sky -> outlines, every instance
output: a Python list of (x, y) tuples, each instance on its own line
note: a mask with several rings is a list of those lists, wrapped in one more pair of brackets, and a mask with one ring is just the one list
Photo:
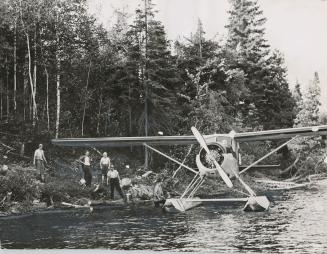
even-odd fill
[[(285, 65), (288, 71), (288, 80), (292, 89), (297, 79), (304, 89), (312, 79), (315, 71), (319, 72), (321, 91), (322, 110), (327, 112), (327, 0), (258, 0), (259, 5), (263, 11), (263, 15), (267, 18), (266, 26), (266, 38), (269, 42), (272, 48), (277, 49), (283, 53), (285, 58)], [(151, 0), (156, 6), (155, 8), (158, 12), (156, 17), (164, 24), (168, 38), (171, 40), (186, 37), (195, 32), (198, 20), (200, 17), (208, 39), (219, 38), (227, 33), (224, 27), (227, 23), (229, 6), (228, 0)], [(113, 9), (117, 8), (124, 8), (133, 15), (135, 9), (141, 1), (139, 0), (88, 0), (90, 12), (94, 14), (102, 24), (103, 23), (108, 28), (114, 21)]]

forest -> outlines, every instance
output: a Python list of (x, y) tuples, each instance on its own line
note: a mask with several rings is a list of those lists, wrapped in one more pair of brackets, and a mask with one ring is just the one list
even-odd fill
[(320, 124), (325, 121), (319, 110), (320, 83), (318, 73), (313, 73), (313, 79), (304, 91), (303, 84), (299, 84), (291, 91), (282, 52), (272, 48), (265, 36), (265, 16), (256, 0), (231, 0), (228, 21), (226, 25), (227, 33), (224, 38), (208, 39), (200, 19), (193, 33), (177, 41), (168, 40), (164, 26), (157, 18), (156, 6), (149, 0), (141, 0), (134, 14), (119, 9), (115, 10), (115, 23), (107, 30), (88, 11), (87, 0), (4, 0), (0, 4), (0, 131), (4, 134), (17, 135), (22, 143), (32, 140), (37, 143), (51, 138), (70, 137), (124, 136), (173, 135), (190, 134), (190, 127), (194, 125), (204, 133), (222, 133), (234, 130), (238, 132)]

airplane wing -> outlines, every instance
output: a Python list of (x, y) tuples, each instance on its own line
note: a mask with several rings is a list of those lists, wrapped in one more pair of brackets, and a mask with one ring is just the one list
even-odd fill
[[(111, 137), (89, 138), (71, 138), (53, 139), (51, 140), (52, 144), (60, 146), (81, 147), (118, 147), (137, 146), (141, 146), (145, 143), (149, 145), (182, 145), (197, 144), (197, 139), (193, 136), (149, 136), (145, 137)], [(205, 139), (209, 141), (215, 136), (211, 135), (205, 137)]]
[(319, 126), (313, 126), (307, 127), (291, 128), (283, 129), (271, 130), (254, 132), (236, 133), (234, 135), (235, 140), (239, 142), (258, 141), (263, 140), (284, 139), (291, 138), (298, 135), (299, 136), (323, 136), (327, 135), (327, 125), (323, 125)]
[[(192, 135), (188, 136), (165, 136), (131, 137), (110, 137), (88, 138), (70, 138), (52, 139), (51, 141), (54, 145), (74, 147), (118, 147), (141, 146), (145, 143), (149, 145), (182, 145), (197, 144), (196, 138)], [(231, 139), (232, 136), (236, 141), (241, 142), (278, 139), (285, 139), (293, 137), (297, 135), (304, 136), (312, 136), (327, 135), (327, 124), (322, 126), (306, 127), (273, 130), (253, 132), (238, 133), (232, 134), (221, 134), (205, 135), (204, 138), (207, 143), (219, 141), (222, 139)]]

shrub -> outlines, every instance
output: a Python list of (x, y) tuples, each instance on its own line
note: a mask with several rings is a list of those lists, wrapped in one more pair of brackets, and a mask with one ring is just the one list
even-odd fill
[(0, 177), (0, 195), (5, 196), (8, 192), (12, 192), (12, 200), (17, 201), (31, 201), (36, 198), (40, 198), (40, 189), (39, 182), (35, 180), (34, 175), (28, 172), (21, 170), (16, 169), (8, 172), (6, 176)]

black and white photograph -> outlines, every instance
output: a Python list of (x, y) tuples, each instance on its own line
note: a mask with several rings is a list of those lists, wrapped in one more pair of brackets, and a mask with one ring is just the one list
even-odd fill
[(135, 253), (327, 253), (327, 0), (0, 0), (0, 253), (10, 251), (47, 253), (53, 251), (64, 253), (94, 252)]

